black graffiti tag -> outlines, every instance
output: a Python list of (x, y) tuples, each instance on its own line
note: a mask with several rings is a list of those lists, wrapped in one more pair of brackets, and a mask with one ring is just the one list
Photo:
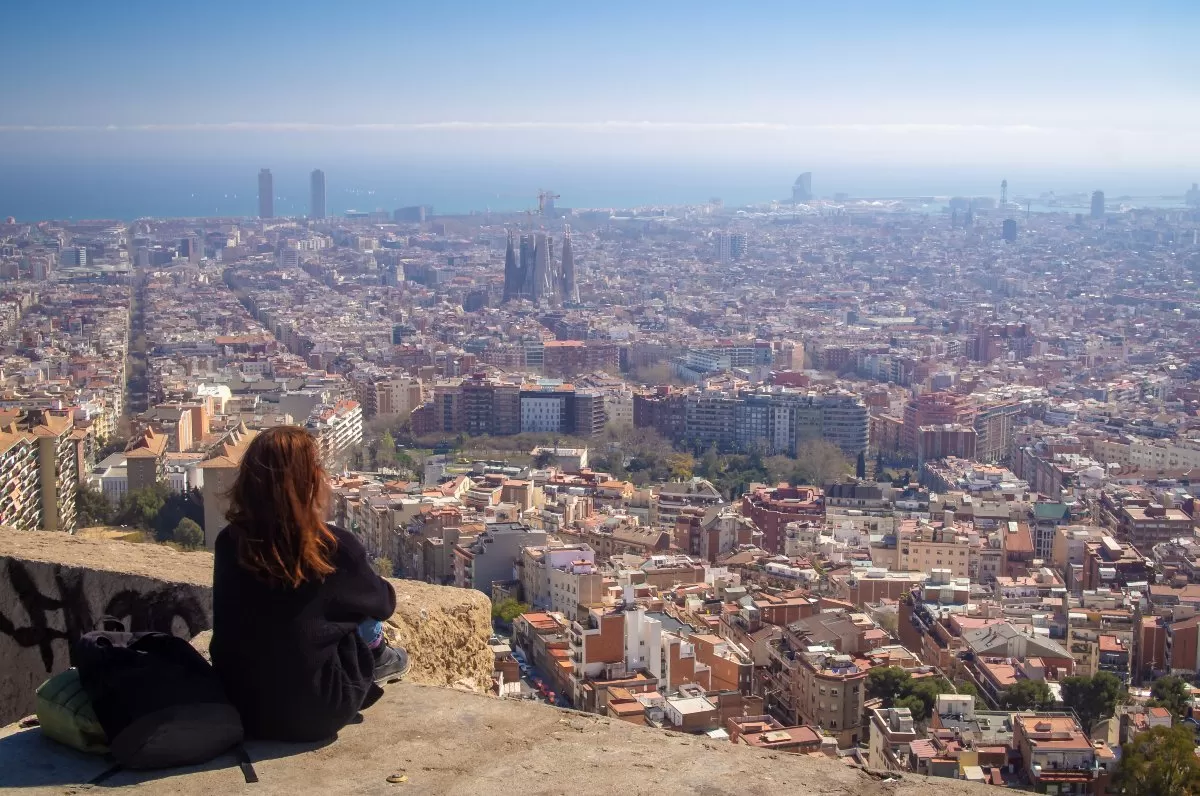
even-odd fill
[[(43, 594), (22, 562), (9, 558), (6, 568), (8, 579), (21, 606), (29, 618), (29, 624), (19, 628), (11, 618), (0, 612), (0, 636), (8, 636), (21, 648), (37, 647), (46, 672), (55, 670), (54, 642), (60, 640), (72, 643), (82, 635), (94, 629), (99, 616), (108, 615), (123, 619), (131, 631), (154, 630), (171, 633), (177, 618), (182, 620), (190, 637), (208, 628), (209, 620), (202, 604), (191, 589), (175, 584), (167, 584), (147, 592), (124, 590), (113, 596), (99, 615), (93, 614), (85, 586), (86, 570), (59, 569), (54, 576), (56, 596)], [(56, 612), (62, 615), (61, 629), (51, 624)]]

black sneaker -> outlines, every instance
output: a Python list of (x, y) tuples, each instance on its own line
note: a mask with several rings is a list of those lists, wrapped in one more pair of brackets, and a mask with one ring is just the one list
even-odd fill
[(407, 652), (401, 647), (393, 647), (383, 644), (373, 651), (375, 657), (374, 676), (375, 683), (399, 681), (407, 672), (409, 668), (409, 660)]

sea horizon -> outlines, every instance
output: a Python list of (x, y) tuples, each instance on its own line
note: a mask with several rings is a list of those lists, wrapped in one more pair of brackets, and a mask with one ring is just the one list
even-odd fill
[[(555, 164), (514, 162), (509, 164), (340, 162), (331, 158), (328, 163), (262, 162), (274, 173), (276, 216), (305, 216), (309, 208), (309, 175), (313, 167), (326, 171), (328, 215), (337, 217), (349, 211), (374, 212), (415, 205), (431, 206), (435, 215), (520, 212), (535, 208), (539, 189), (557, 192), (559, 207), (597, 209), (695, 205), (719, 197), (726, 206), (743, 207), (790, 199), (791, 184), (801, 171), (812, 170), (814, 196), (824, 199), (843, 194), (853, 199), (977, 196), (999, 197), (1001, 179), (1008, 179), (1010, 200), (1033, 199), (1035, 212), (1049, 209), (1036, 200), (1051, 191), (1060, 197), (1104, 190), (1110, 204), (1124, 201), (1128, 206), (1182, 206), (1182, 196), (1195, 180), (1185, 169), (1091, 169), (918, 166), (883, 167), (876, 164), (813, 166), (809, 169), (787, 164), (684, 163), (624, 161)], [(257, 166), (247, 161), (106, 162), (0, 163), (0, 218), (11, 216), (20, 221), (159, 218), (254, 217), (257, 211)], [(1073, 203), (1055, 210), (1072, 213), (1087, 206)]]

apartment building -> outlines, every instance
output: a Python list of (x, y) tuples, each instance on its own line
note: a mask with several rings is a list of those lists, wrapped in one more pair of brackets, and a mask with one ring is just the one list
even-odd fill
[(363, 391), (371, 396), (373, 405), (370, 414), (364, 409), (364, 414), (368, 417), (380, 417), (385, 418), (404, 417), (423, 402), (421, 380), (412, 377), (402, 376), (391, 376), (366, 385)]
[(569, 645), (568, 634), (572, 622), (561, 614), (542, 612), (528, 612), (516, 618), (513, 623), (513, 640), (540, 674), (544, 675), (555, 693), (570, 696), (572, 692), (572, 677), (574, 666), (572, 659), (573, 648)]
[(166, 478), (166, 460), (170, 439), (166, 433), (147, 427), (141, 436), (130, 442), (125, 451), (126, 470), (129, 492), (152, 487)]
[(856, 746), (860, 740), (867, 671), (874, 665), (865, 654), (887, 643), (891, 637), (864, 614), (835, 610), (814, 615), (785, 627), (780, 637), (768, 644), (769, 660), (763, 686), (765, 703), (770, 711), (786, 724), (810, 724), (820, 727), (838, 739), (839, 747)]
[(1020, 751), (1022, 763), (1033, 790), (1044, 793), (1075, 794), (1094, 794), (1105, 793), (1107, 784), (1116, 764), (1116, 756), (1103, 740), (1090, 740), (1072, 715), (1053, 714), (1017, 715), (1013, 716), (1013, 746)]
[(30, 433), (37, 439), (38, 451), (38, 466), (42, 504), (42, 527), (46, 530), (73, 533), (76, 529), (76, 493), (79, 481), (77, 440), (73, 434), (74, 428), (70, 417), (47, 413), (43, 415), (41, 422), (33, 426)]
[(804, 726), (786, 727), (771, 715), (745, 715), (726, 719), (725, 727), (731, 742), (735, 744), (740, 743), (771, 752), (782, 752), (805, 754), (822, 751), (823, 737), (816, 727)]
[(1153, 472), (1164, 471), (1189, 470), (1200, 468), (1200, 443), (1190, 440), (1153, 440), (1130, 436), (1124, 436), (1113, 439), (1096, 439), (1090, 445), (1095, 458), (1104, 463), (1115, 463), (1127, 468)]
[(487, 523), (483, 532), (469, 541), (465, 540), (454, 546), (454, 564), (455, 586), (476, 589), (491, 597), (493, 583), (514, 581), (517, 563), (521, 560), (522, 548), (529, 546), (545, 546), (547, 541), (547, 534), (516, 522)]
[(596, 711), (604, 704), (610, 684), (627, 687), (630, 681), (657, 684), (662, 676), (662, 620), (650, 615), (644, 607), (631, 608), (614, 606), (590, 607), (585, 620), (571, 622), (568, 632), (568, 643), (570, 648), (572, 701), (577, 709)]
[(869, 752), (872, 768), (877, 770), (898, 771), (908, 771), (908, 759), (913, 742), (919, 738), (910, 708), (894, 708), (878, 708), (870, 710)]
[(225, 515), (229, 507), (228, 495), (235, 481), (238, 467), (250, 443), (258, 432), (249, 430), (243, 423), (228, 432), (218, 443), (206, 453), (206, 457), (198, 466), (204, 474), (201, 492), (203, 500), (205, 545), (210, 550), (214, 548), (217, 536), (227, 523)]
[(729, 506), (718, 509), (694, 507), (682, 509), (677, 519), (673, 534), (675, 546), (688, 555), (695, 556), (714, 564), (720, 556), (732, 552), (741, 544), (751, 545), (756, 537), (761, 536), (750, 520), (738, 514)]
[[(498, 436), (515, 434), (521, 432), (521, 389), (520, 385), (497, 382), (478, 375), (462, 381), (458, 393), (460, 397), (462, 430), (471, 435), (491, 435)], [(442, 401), (448, 401), (450, 393), (444, 391)]]
[(21, 530), (37, 530), (43, 527), (43, 506), (41, 493), (39, 443), (37, 438), (25, 432), (8, 431), (0, 433), (0, 478), (6, 486), (0, 500), (0, 525)]
[(542, 346), (542, 371), (545, 376), (553, 378), (570, 378), (584, 373), (603, 372), (614, 374), (619, 373), (619, 350), (613, 342), (596, 341), (560, 340), (558, 341), (545, 341)]
[(838, 389), (804, 391), (778, 387), (764, 387), (756, 390), (743, 390), (696, 388), (681, 391), (659, 390), (634, 395), (634, 424), (639, 427), (651, 427), (676, 442), (699, 448), (714, 446), (720, 449), (745, 451), (765, 448), (768, 452), (794, 455), (808, 441), (822, 440), (835, 444), (851, 457), (867, 450), (869, 438), (869, 418), (866, 405), (858, 395)]
[(808, 521), (822, 528), (825, 523), (825, 504), (823, 491), (817, 487), (803, 486), (798, 487), (782, 486), (774, 488), (760, 485), (742, 497), (741, 510), (763, 534), (762, 547), (769, 552), (782, 554), (786, 527), (789, 523)]
[(977, 409), (970, 397), (946, 392), (931, 392), (914, 397), (905, 405), (900, 443), (902, 452), (915, 457), (918, 453), (920, 429), (923, 427), (948, 425), (974, 428), (977, 413)]
[(361, 407), (357, 401), (342, 399), (333, 404), (319, 404), (312, 409), (305, 426), (315, 437), (322, 462), (328, 471), (340, 469), (353, 449), (363, 442), (363, 419)]
[(662, 527), (673, 528), (684, 511), (690, 508), (712, 508), (725, 504), (724, 498), (712, 483), (698, 476), (684, 481), (662, 484), (651, 500), (650, 523)]
[(860, 728), (868, 667), (851, 655), (839, 653), (832, 646), (794, 644), (785, 636), (772, 643), (770, 661), (764, 683), (764, 699), (769, 711), (786, 724), (810, 724), (819, 727), (837, 739), (839, 747), (857, 746), (861, 736)]
[(933, 461), (948, 457), (954, 457), (971, 460), (976, 459), (977, 433), (972, 425), (948, 424), (922, 425), (917, 430), (917, 445), (916, 454), (919, 467), (928, 461)]
[(1127, 503), (1114, 512), (1117, 532), (1137, 548), (1149, 550), (1156, 544), (1168, 541), (1179, 536), (1192, 536), (1194, 529), (1194, 521), (1189, 515), (1177, 508), (1168, 508), (1158, 503), (1150, 503), (1145, 506)]
[(645, 558), (662, 553), (670, 548), (672, 540), (670, 530), (654, 525), (642, 524), (636, 516), (618, 514), (605, 519), (595, 526), (590, 524), (581, 528), (560, 528), (558, 534), (565, 542), (584, 542), (596, 552), (597, 560), (602, 563), (610, 561), (612, 557), (623, 554), (637, 555)]
[(518, 567), (524, 600), (534, 608), (560, 613), (571, 619), (581, 619), (591, 607), (600, 605), (603, 600), (603, 577), (595, 564), (595, 551), (586, 544), (560, 545), (552, 544), (544, 546), (527, 546), (522, 549)]
[(1010, 457), (1016, 419), (1024, 412), (1024, 407), (1018, 401), (1006, 401), (986, 402), (979, 407), (973, 424), (976, 434), (975, 444), (976, 450), (974, 458), (981, 462), (990, 463), (1005, 461)]

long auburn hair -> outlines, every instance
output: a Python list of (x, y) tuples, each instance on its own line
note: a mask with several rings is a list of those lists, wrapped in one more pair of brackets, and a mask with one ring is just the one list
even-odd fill
[(297, 426), (278, 426), (261, 432), (250, 443), (242, 459), (236, 479), (229, 493), (230, 507), (226, 514), (235, 539), (239, 564), (269, 584), (296, 587), (308, 581), (320, 581), (335, 570), (332, 561), (337, 541), (324, 522), (328, 496), (328, 487), (315, 442), (306, 430)]

